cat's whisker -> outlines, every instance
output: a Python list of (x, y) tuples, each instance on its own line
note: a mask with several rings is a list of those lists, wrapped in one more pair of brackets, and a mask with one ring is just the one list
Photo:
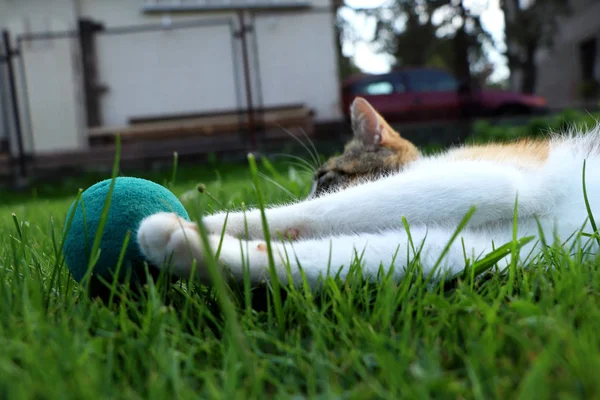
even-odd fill
[(310, 172), (311, 176), (313, 173), (314, 175), (315, 169), (312, 164), (311, 164), (304, 159), (300, 157), (288, 154), (282, 153), (277, 153), (273, 156), (285, 157), (293, 159), (298, 161), (303, 165), (306, 170)]
[(287, 194), (294, 200), (298, 201), (298, 198), (289, 190), (274, 180), (263, 173), (259, 172), (258, 175), (265, 180), (270, 183), (276, 186)]
[(321, 159), (314, 143), (303, 128), (299, 128), (299, 129), (302, 134), (306, 139), (310, 145), (314, 152), (314, 154), (318, 161), (318, 165), (322, 164), (321, 163)]
[(289, 164), (290, 166), (298, 168), (300, 173), (306, 174), (312, 178), (314, 175), (314, 171), (311, 170), (302, 164), (295, 162), (290, 162)]
[(316, 157), (308, 146), (293, 133), (291, 131), (284, 127), (279, 124), (276, 125), (280, 128), (297, 142), (306, 150), (314, 163), (314, 165), (310, 165), (314, 168), (312, 169), (317, 169), (319, 166), (319, 162), (318, 157)]

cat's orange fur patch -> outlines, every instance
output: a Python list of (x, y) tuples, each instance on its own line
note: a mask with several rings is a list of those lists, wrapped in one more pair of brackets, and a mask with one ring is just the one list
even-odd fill
[(393, 148), (397, 151), (394, 154), (384, 158), (384, 164), (387, 169), (393, 170), (399, 166), (403, 166), (419, 158), (420, 154), (419, 150), (411, 143), (405, 140), (407, 145), (401, 145), (401, 148)]
[(452, 157), (456, 159), (502, 161), (509, 162), (521, 167), (529, 167), (544, 164), (548, 158), (550, 150), (550, 145), (548, 141), (539, 141), (523, 140), (518, 142), (506, 143), (498, 143), (483, 145), (478, 145), (459, 148), (451, 151)]

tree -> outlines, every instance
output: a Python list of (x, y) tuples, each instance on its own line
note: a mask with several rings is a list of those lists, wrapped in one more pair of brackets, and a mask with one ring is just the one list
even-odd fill
[(419, 66), (427, 64), (436, 53), (436, 48), (439, 43), (435, 34), (437, 29), (431, 21), (431, 11), (426, 2), (421, 7), (417, 7), (413, 1), (395, 1), (387, 7), (371, 12), (378, 19), (373, 40), (378, 47), (379, 51), (387, 53), (393, 56), (397, 65), (404, 65)]
[(512, 0), (501, 0), (501, 7), (505, 16), (506, 55), (509, 68), (513, 77), (520, 71), (522, 77), (519, 90), (525, 93), (534, 93), (537, 77), (537, 71), (535, 63), (535, 55), (538, 49), (552, 46), (559, 23), (559, 19), (570, 12), (569, 0), (532, 0), (528, 1)]
[[(443, 67), (452, 71), (464, 84), (469, 85), (474, 74), (484, 71), (489, 64), (483, 47), (484, 42), (491, 43), (491, 36), (483, 29), (479, 16), (466, 9), (462, 1), (450, 0), (392, 0), (380, 9), (367, 12), (377, 18), (377, 24), (373, 41), (378, 47), (379, 51), (387, 53), (393, 56), (398, 66), (432, 66)], [(435, 18), (436, 14), (442, 18)]]
[(344, 0), (334, 0), (333, 5), (336, 18), (334, 29), (335, 29), (338, 60), (338, 68), (341, 79), (344, 79), (353, 74), (361, 72), (360, 70), (355, 64), (352, 58), (343, 54), (343, 43), (347, 41), (356, 41), (356, 34), (353, 29), (353, 28), (343, 17), (340, 12), (341, 8), (346, 7)]

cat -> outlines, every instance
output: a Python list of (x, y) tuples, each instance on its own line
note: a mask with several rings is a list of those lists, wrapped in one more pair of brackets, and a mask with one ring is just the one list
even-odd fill
[[(318, 287), (321, 277), (335, 275), (344, 279), (357, 256), (361, 258), (363, 277), (375, 280), (381, 267), (396, 279), (402, 279), (416, 247), (424, 275), (434, 272), (451, 276), (464, 271), (467, 258), (473, 261), (512, 239), (516, 203), (519, 237), (532, 235), (538, 239), (541, 231), (548, 245), (562, 240), (591, 242), (592, 252), (597, 250), (594, 240), (575, 234), (583, 228), (591, 230), (583, 194), (582, 169), (586, 159), (586, 187), (591, 210), (597, 212), (600, 208), (600, 124), (585, 133), (573, 132), (553, 135), (545, 140), (455, 147), (436, 155), (424, 156), (411, 144), (394, 131), (366, 100), (357, 97), (350, 108), (355, 137), (340, 158), (331, 160), (316, 172), (313, 195), (303, 201), (271, 207), (265, 210), (272, 241), (272, 249), (277, 277), (284, 283), (301, 284), (304, 278), (312, 288)], [(142, 220), (136, 236), (142, 253), (150, 263), (159, 267), (168, 265), (174, 275), (189, 278), (194, 259), (198, 264), (194, 275), (204, 282), (210, 282), (204, 263), (204, 253), (218, 249), (226, 215), (222, 212), (207, 216), (202, 221), (209, 235), (210, 251), (202, 246), (197, 225), (169, 213), (159, 213)], [(269, 280), (267, 246), (264, 238), (260, 210), (229, 213), (218, 259), (219, 264), (234, 281), (242, 282), (246, 267), (252, 284), (257, 285)], [(355, 149), (379, 154), (379, 163), (372, 161), (373, 168), (353, 171), (342, 167)], [(449, 247), (441, 262), (437, 263), (461, 221), (474, 205), (476, 209), (467, 225)], [(520, 255), (527, 255), (542, 248), (542, 241), (534, 240), (521, 248)], [(508, 265), (511, 257), (507, 256), (498, 263), (500, 267)], [(403, 223), (404, 216), (410, 227), (409, 234)], [(396, 157), (396, 161), (382, 162), (388, 157)], [(375, 159), (374, 155), (353, 155)]]

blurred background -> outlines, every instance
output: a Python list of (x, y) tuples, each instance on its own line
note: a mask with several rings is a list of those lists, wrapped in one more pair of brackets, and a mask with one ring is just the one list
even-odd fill
[(67, 0), (0, 0), (0, 175), (16, 183), (38, 176), (57, 176), (88, 168), (107, 168), (114, 160), (116, 136), (122, 139), (122, 165), (151, 166), (171, 164), (175, 151), (182, 162), (244, 159), (248, 151), (268, 153), (293, 152), (308, 136), (323, 154), (339, 150), (351, 133), (348, 124), (348, 106), (355, 96), (365, 96), (405, 136), (422, 146), (443, 146), (476, 138), (483, 140), (542, 134), (547, 127), (557, 127), (596, 115), (600, 93), (600, 0)]

